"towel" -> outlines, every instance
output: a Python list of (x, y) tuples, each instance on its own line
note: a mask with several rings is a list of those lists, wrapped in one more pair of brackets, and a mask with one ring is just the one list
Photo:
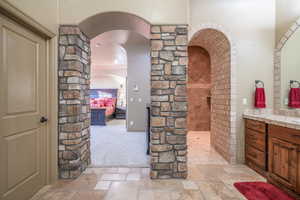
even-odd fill
[(289, 107), (294, 108), (300, 108), (300, 88), (291, 88), (289, 94)]
[(258, 108), (265, 108), (266, 106), (266, 101), (265, 92), (264, 88), (256, 88), (255, 95), (255, 107)]

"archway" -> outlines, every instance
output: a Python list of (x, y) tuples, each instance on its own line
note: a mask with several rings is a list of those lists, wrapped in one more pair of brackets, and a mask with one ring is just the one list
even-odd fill
[(100, 34), (101, 34), (108, 31), (117, 30), (125, 30), (132, 31), (138, 33), (148, 39), (152, 38), (151, 37), (150, 32), (151, 24), (147, 21), (138, 16), (129, 13), (121, 12), (105, 12), (107, 13), (103, 13), (97, 14), (86, 19), (79, 23), (79, 27), (82, 32), (87, 35), (88, 38), (93, 38)]
[(222, 32), (213, 28), (205, 28), (195, 33), (190, 41), (189, 46), (197, 46), (203, 48), (209, 53), (211, 61), (211, 137), (211, 144), (228, 162), (235, 162), (236, 158), (236, 154), (235, 150), (236, 146), (235, 119), (235, 113), (233, 93), (232, 66), (232, 51), (231, 44), (226, 35)]
[(187, 110), (186, 99), (186, 80), (187, 50), (187, 25), (152, 25), (146, 21), (132, 14), (119, 12), (100, 13), (83, 21), (78, 25), (62, 25), (60, 29), (59, 52), (59, 92), (60, 96), (59, 111), (59, 174), (61, 178), (74, 178), (79, 176), (90, 163), (90, 110), (89, 105), (90, 63), (90, 38), (99, 34), (111, 30), (129, 30), (140, 34), (147, 38), (151, 39), (151, 73), (151, 124), (150, 128), (151, 132), (150, 142), (151, 152), (150, 174), (151, 178), (161, 178), (186, 177), (187, 173), (186, 158), (186, 114)]

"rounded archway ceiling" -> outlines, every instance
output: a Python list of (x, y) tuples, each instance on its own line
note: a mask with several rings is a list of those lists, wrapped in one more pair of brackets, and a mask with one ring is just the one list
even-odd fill
[(129, 13), (121, 12), (108, 12), (106, 13), (101, 13), (88, 18), (80, 23), (79, 26), (82, 31), (91, 39), (99, 35), (108, 31), (117, 30), (125, 30), (132, 31), (138, 33), (142, 35), (146, 38), (150, 39), (150, 23), (143, 19), (135, 15)]
[(110, 31), (99, 35), (91, 40), (91, 62), (92, 68), (102, 69), (123, 69), (127, 67), (127, 53), (125, 49), (127, 45), (137, 45), (144, 44), (147, 39), (141, 35), (137, 33), (125, 30), (113, 30), (115, 31)]
[(126, 68), (127, 64), (127, 55), (126, 51), (123, 47), (122, 45), (126, 43), (128, 39), (130, 33), (127, 31), (120, 30), (116, 31), (110, 31), (102, 34), (98, 36), (91, 40), (91, 59), (92, 67), (101, 68), (101, 69), (110, 68), (110, 69), (115, 68)]

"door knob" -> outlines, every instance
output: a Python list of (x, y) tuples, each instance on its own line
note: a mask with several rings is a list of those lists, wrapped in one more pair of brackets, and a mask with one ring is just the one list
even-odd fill
[(48, 121), (49, 120), (45, 117), (43, 115), (40, 119), (40, 123), (44, 123)]

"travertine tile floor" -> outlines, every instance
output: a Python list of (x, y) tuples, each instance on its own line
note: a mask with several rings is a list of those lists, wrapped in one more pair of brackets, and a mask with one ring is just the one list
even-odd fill
[(209, 141), (209, 132), (190, 132), (188, 137), (189, 149), (189, 175), (187, 180), (151, 180), (149, 177), (149, 168), (90, 168), (83, 173), (77, 180), (59, 180), (56, 184), (43, 188), (34, 198), (34, 200), (126, 200), (232, 200), (245, 199), (233, 186), (233, 183), (237, 181), (264, 181), (266, 180), (250, 169), (243, 165), (230, 165), (219, 155), (214, 150), (210, 148)]

